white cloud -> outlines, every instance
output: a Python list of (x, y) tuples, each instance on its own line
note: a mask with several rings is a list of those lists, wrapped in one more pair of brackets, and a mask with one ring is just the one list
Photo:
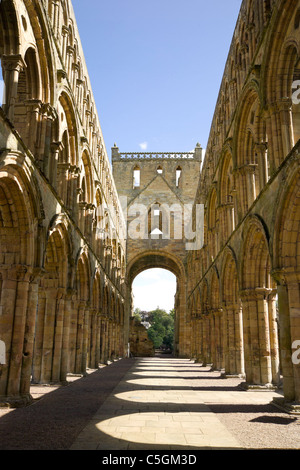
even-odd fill
[(174, 275), (168, 271), (158, 268), (156, 269), (150, 269), (143, 272), (134, 280), (133, 287), (133, 291), (134, 299), (133, 297), (134, 308), (140, 308), (141, 310), (150, 311), (156, 309), (158, 306), (168, 312), (174, 307), (174, 296), (176, 292), (176, 279)]
[(144, 151), (147, 150), (148, 144), (148, 142), (143, 142), (139, 144), (139, 145), (142, 151), (143, 149)]

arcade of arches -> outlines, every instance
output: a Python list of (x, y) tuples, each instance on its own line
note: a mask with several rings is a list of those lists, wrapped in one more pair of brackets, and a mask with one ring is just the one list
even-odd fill
[[(107, 155), (73, 11), (71, 0), (1, 0), (0, 5), (0, 59), (5, 87), (0, 116), (0, 402), (12, 405), (30, 402), (30, 383), (65, 383), (68, 374), (85, 374), (87, 369), (128, 354), (129, 320), (131, 313), (131, 285), (135, 276), (148, 267), (161, 267), (171, 270), (177, 277), (175, 354), (210, 365), (225, 377), (238, 375), (245, 389), (283, 387), (282, 406), (296, 411), (300, 403), (300, 209), (299, 141), (300, 133), (300, 0), (243, 0), (225, 67), (203, 163), (201, 146), (197, 143), (194, 152), (183, 154), (122, 154), (116, 146), (112, 148), (112, 166)], [(166, 207), (190, 208), (191, 226), (197, 229), (197, 206), (203, 207), (203, 244), (187, 250), (185, 235), (178, 236), (183, 222), (173, 215), (166, 226), (163, 222)], [(143, 237), (128, 237), (128, 222), (133, 222), (130, 210), (135, 203), (145, 208)], [(153, 203), (155, 219), (153, 226), (148, 223)], [(127, 197), (127, 212), (122, 202)]]

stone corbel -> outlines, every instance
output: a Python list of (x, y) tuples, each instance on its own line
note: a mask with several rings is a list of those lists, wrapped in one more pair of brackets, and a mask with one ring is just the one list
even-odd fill
[(67, 77), (67, 75), (66, 71), (62, 69), (58, 69), (57, 72), (57, 77), (58, 83), (62, 83)]

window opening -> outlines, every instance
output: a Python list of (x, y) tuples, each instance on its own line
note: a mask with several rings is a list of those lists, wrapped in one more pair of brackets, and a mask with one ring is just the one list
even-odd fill
[(181, 175), (182, 172), (181, 167), (178, 167), (176, 170), (176, 187), (180, 186), (179, 185), (179, 183)]
[(139, 187), (140, 185), (140, 170), (137, 166), (135, 169), (134, 167), (133, 174), (133, 188)]

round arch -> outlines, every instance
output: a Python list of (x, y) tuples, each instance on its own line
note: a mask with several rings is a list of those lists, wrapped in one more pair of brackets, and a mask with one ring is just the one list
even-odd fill
[(184, 268), (180, 260), (165, 252), (149, 251), (139, 255), (129, 262), (127, 272), (127, 280), (130, 287), (135, 277), (143, 271), (147, 269), (154, 268), (159, 268), (166, 269), (172, 272), (176, 277), (180, 277), (185, 276), (184, 272)]
[(177, 280), (177, 289), (175, 297), (175, 329), (174, 352), (175, 356), (184, 357), (190, 357), (191, 349), (191, 345), (190, 322), (187, 322), (187, 317), (190, 317), (190, 312), (187, 307), (186, 288), (186, 274), (182, 261), (172, 254), (161, 251), (154, 251), (150, 250), (141, 253), (128, 262), (126, 280), (127, 292), (127, 296), (126, 316), (129, 322), (132, 307), (131, 303), (132, 295), (132, 287), (133, 281), (137, 275), (150, 268), (160, 268), (168, 270), (176, 276)]

